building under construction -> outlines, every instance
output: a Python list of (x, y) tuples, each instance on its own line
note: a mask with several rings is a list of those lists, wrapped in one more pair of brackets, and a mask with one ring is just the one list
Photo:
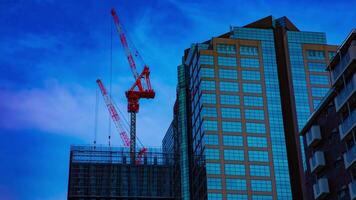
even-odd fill
[(174, 180), (175, 175), (174, 164), (174, 160), (172, 154), (163, 151), (159, 148), (148, 148), (148, 151), (142, 159), (131, 162), (130, 157), (130, 150), (126, 147), (71, 146), (70, 157), (69, 179), (68, 190), (68, 199), (178, 199), (178, 195), (175, 188), (179, 188), (179, 181)]

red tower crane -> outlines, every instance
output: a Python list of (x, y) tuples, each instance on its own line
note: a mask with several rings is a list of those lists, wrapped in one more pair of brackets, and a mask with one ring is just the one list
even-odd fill
[[(144, 63), (143, 59), (135, 48), (133, 44), (134, 43), (130, 43), (123, 29), (123, 27), (115, 10), (116, 9), (112, 9), (111, 12), (116, 28), (120, 37), (120, 40), (123, 47), (129, 64), (134, 77), (135, 81), (131, 88), (125, 92), (128, 102), (128, 111), (130, 114), (130, 145), (131, 159), (135, 161), (136, 136), (136, 115), (139, 111), (139, 99), (143, 98), (148, 99), (152, 99), (155, 97), (155, 93), (151, 86), (149, 77), (150, 73), (149, 67)], [(143, 65), (143, 69), (141, 73), (138, 73), (136, 66), (137, 60)]]

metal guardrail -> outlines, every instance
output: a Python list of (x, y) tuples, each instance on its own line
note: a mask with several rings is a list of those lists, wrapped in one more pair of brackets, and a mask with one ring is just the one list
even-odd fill
[(336, 97), (335, 100), (335, 104), (337, 112), (345, 103), (346, 103), (349, 98), (356, 90), (356, 73), (352, 78), (345, 86)]
[(342, 141), (345, 137), (346, 137), (349, 132), (351, 132), (352, 128), (355, 127), (356, 123), (356, 110), (353, 110), (350, 115), (340, 124), (339, 129), (340, 137)]
[[(126, 147), (110, 147), (104, 146), (82, 145), (71, 145), (71, 158), (73, 163), (100, 163), (123, 164), (130, 164), (130, 149)], [(147, 153), (139, 164), (158, 165), (174, 165), (174, 153), (164, 153), (160, 147), (149, 147)], [(137, 149), (136, 154), (140, 153)]]

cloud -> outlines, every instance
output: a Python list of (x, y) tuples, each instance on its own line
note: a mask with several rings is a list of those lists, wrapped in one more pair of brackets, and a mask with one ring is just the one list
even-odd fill
[(53, 50), (55, 49), (63, 43), (59, 40), (58, 36), (51, 35), (45, 34), (41, 35), (30, 33), (29, 34), (25, 34), (20, 37), (16, 38), (5, 38), (3, 43), (0, 49), (2, 53), (4, 53), (8, 55), (10, 54), (17, 53), (25, 49), (38, 50)]
[(36, 88), (17, 91), (1, 90), (1, 98), (3, 101), (0, 108), (5, 115), (0, 120), (0, 127), (7, 129), (36, 129), (41, 131), (62, 134), (68, 134), (79, 135), (88, 134), (90, 129), (93, 125), (92, 115), (89, 108), (93, 106), (93, 92), (87, 90), (77, 85), (71, 86), (70, 89), (58, 84), (57, 80), (48, 80), (44, 88)]
[[(47, 80), (45, 86), (41, 88), (24, 89), (19, 91), (0, 90), (0, 97), (3, 101), (0, 105), (0, 112), (3, 113), (0, 119), (0, 129), (5, 130), (36, 130), (47, 133), (68, 135), (80, 138), (90, 143), (94, 140), (96, 92), (98, 92), (98, 99), (99, 103), (98, 107), (97, 138), (98, 143), (107, 143), (110, 117), (101, 95), (96, 89), (86, 88), (82, 86), (73, 84), (67, 85), (60, 84), (57, 80)], [(142, 142), (148, 146), (159, 146), (171, 120), (172, 107), (175, 96), (171, 96), (171, 91), (176, 89), (165, 85), (157, 85), (157, 98), (153, 100), (140, 100), (141, 108), (137, 116), (137, 132)], [(124, 96), (124, 91), (119, 84), (113, 84), (113, 91), (121, 91), (123, 92), (113, 94), (113, 98), (126, 119), (128, 119), (128, 115), (126, 109), (126, 99)], [(121, 141), (112, 123), (111, 128), (112, 144), (117, 145), (122, 145)]]

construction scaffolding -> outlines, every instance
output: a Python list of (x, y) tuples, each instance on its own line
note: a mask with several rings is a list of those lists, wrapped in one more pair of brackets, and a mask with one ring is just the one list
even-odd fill
[(70, 166), (68, 190), (68, 199), (179, 199), (174, 189), (178, 187), (179, 181), (175, 181), (174, 162), (173, 155), (162, 152), (161, 148), (148, 148), (148, 151), (140, 162), (130, 162), (130, 149), (126, 147), (71, 146), (70, 157)]

